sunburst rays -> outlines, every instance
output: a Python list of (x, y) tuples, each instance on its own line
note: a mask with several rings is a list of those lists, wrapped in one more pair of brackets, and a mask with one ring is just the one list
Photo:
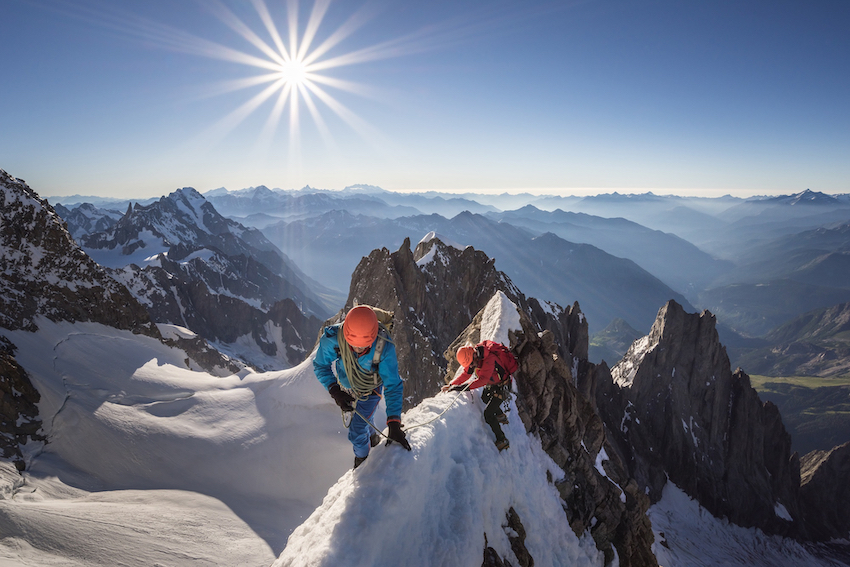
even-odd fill
[(343, 103), (330, 90), (337, 90), (368, 96), (372, 91), (365, 85), (328, 76), (328, 70), (396, 55), (390, 46), (379, 46), (331, 55), (339, 50), (338, 45), (360, 28), (369, 17), (364, 11), (357, 12), (319, 43), (315, 41), (330, 4), (330, 0), (315, 0), (303, 31), (299, 27), (299, 0), (287, 0), (284, 22), (276, 22), (264, 0), (250, 0), (262, 26), (258, 32), (252, 29), (220, 0), (209, 0), (207, 5), (213, 15), (250, 44), (257, 52), (250, 53), (182, 33), (171, 38), (171, 47), (202, 56), (239, 64), (258, 70), (258, 75), (218, 85), (216, 91), (220, 93), (261, 89), (241, 105), (209, 127), (200, 137), (210, 143), (223, 138), (261, 108), (271, 106), (257, 141), (258, 147), (265, 153), (270, 148), (282, 123), (287, 121), (289, 130), (288, 143), (290, 162), (296, 161), (300, 152), (302, 109), (306, 110), (327, 146), (333, 145), (333, 137), (323, 113), (331, 112), (362, 135), (370, 129), (365, 121)]
[[(405, 26), (381, 26), (378, 37), (363, 28), (380, 15), (379, 1), (367, 1), (353, 11), (348, 0), (339, 3), (343, 11), (352, 10), (350, 17), (335, 20), (332, 29), (326, 24), (333, 0), (302, 0), (310, 14), (299, 20), (300, 0), (197, 0), (199, 5), (238, 37), (225, 37), (190, 11), (175, 10), (186, 24), (179, 26), (139, 15), (106, 0), (51, 0), (50, 7), (73, 17), (120, 32), (121, 38), (141, 40), (146, 46), (228, 63), (215, 73), (232, 73), (234, 67), (251, 70), (243, 77), (196, 86), (196, 100), (224, 96), (231, 107), (222, 107), (183, 144), (188, 152), (172, 152), (176, 157), (209, 156), (215, 147), (223, 148), (222, 140), (233, 136), (233, 131), (250, 121), (253, 134), (243, 126), (238, 137), (240, 147), (257, 144), (253, 156), (264, 161), (270, 154), (277, 164), (284, 145), (288, 150), (290, 171), (300, 151), (304, 110), (328, 149), (333, 149), (342, 124), (374, 148), (396, 148), (377, 127), (354, 111), (350, 94), (384, 101), (387, 94), (371, 85), (346, 80), (334, 72), (345, 67), (456, 47), (473, 37), (492, 32), (498, 28), (516, 25), (519, 14), (489, 7), (485, 10), (458, 15), (440, 22), (404, 22)], [(288, 125), (288, 137), (280, 134), (283, 125)], [(391, 29), (401, 32), (394, 38)]]

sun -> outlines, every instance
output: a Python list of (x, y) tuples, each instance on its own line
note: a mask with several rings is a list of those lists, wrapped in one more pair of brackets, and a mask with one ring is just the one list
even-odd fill
[[(285, 8), (273, 15), (265, 0), (239, 0), (240, 17), (222, 0), (205, 0), (202, 5), (205, 9), (239, 36), (237, 40), (213, 40), (158, 22), (139, 17), (109, 17), (108, 24), (162, 48), (246, 67), (257, 71), (241, 78), (206, 86), (202, 93), (203, 98), (245, 91), (246, 99), (230, 112), (214, 121), (188, 143), (209, 149), (227, 137), (249, 117), (265, 108), (269, 112), (262, 129), (257, 135), (257, 147), (264, 155), (272, 146), (280, 125), (288, 121), (289, 135), (287, 144), (291, 160), (300, 154), (302, 115), (306, 112), (329, 148), (335, 145), (324, 116), (334, 115), (365, 139), (379, 137), (378, 131), (340, 101), (340, 93), (374, 98), (376, 89), (364, 84), (332, 77), (328, 72), (339, 68), (417, 52), (433, 43), (415, 34), (353, 49), (344, 49), (345, 41), (358, 32), (375, 14), (368, 2), (335, 28), (319, 34), (332, 0), (312, 0), (308, 19), (299, 18), (300, 0), (277, 1), (275, 7)], [(241, 41), (243, 47), (233, 47)]]
[(364, 96), (371, 90), (365, 85), (335, 78), (327, 74), (329, 70), (398, 55), (402, 50), (395, 40), (351, 51), (341, 49), (340, 44), (358, 30), (367, 20), (365, 13), (357, 12), (320, 42), (315, 41), (332, 0), (315, 0), (305, 26), (299, 27), (299, 0), (287, 0), (284, 21), (275, 21), (264, 0), (250, 0), (261, 26), (255, 30), (237, 16), (220, 0), (208, 0), (208, 6), (213, 14), (252, 46), (252, 51), (244, 51), (184, 34), (180, 37), (185, 49), (196, 54), (258, 69), (258, 74), (219, 86), (220, 93), (244, 90), (256, 92), (247, 101), (214, 124), (200, 137), (206, 139), (221, 139), (270, 101), (274, 101), (256, 142), (266, 149), (270, 147), (280, 124), (288, 120), (289, 131), (288, 144), (291, 158), (299, 152), (301, 115), (305, 108), (327, 145), (333, 145), (332, 137), (323, 115), (329, 111), (362, 135), (372, 128), (332, 94), (331, 89)]
[(308, 82), (308, 75), (307, 66), (298, 61), (290, 61), (280, 65), (279, 75), (280, 79), (284, 80), (286, 84), (290, 84), (294, 86), (300, 86)]

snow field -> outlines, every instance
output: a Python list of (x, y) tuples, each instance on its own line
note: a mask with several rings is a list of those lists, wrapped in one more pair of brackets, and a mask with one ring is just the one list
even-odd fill
[(663, 490), (662, 499), (650, 509), (648, 514), (652, 523), (655, 540), (653, 551), (662, 567), (783, 567), (838, 567), (846, 565), (823, 556), (828, 552), (820, 544), (804, 545), (790, 539), (767, 535), (755, 528), (744, 528), (713, 516), (669, 480)]
[[(0, 565), (7, 558), (15, 565), (175, 565), (187, 558), (210, 558), (209, 565), (253, 565), (267, 567), (282, 550), (287, 536), (321, 501), (327, 490), (351, 465), (351, 448), (337, 408), (312, 373), (311, 360), (286, 371), (255, 374), (248, 371), (222, 379), (185, 367), (186, 353), (142, 336), (92, 323), (54, 323), (41, 319), (38, 333), (1, 331), (18, 346), (17, 358), (43, 397), (38, 407), (50, 444), (26, 447), (30, 468), (15, 495), (0, 502)], [(171, 532), (194, 516), (197, 527), (177, 546), (178, 538), (157, 561), (146, 555), (126, 556), (117, 562), (111, 549), (162, 549)], [(113, 543), (108, 548), (97, 545), (105, 524)], [(70, 522), (53, 521), (63, 515), (77, 520)], [(148, 504), (138, 499), (143, 490)], [(157, 513), (171, 518), (169, 525)], [(161, 559), (173, 552), (172, 560)]]

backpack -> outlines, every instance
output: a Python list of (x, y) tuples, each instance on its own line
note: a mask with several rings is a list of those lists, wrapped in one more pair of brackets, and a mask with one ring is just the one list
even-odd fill
[(518, 369), (518, 362), (514, 354), (505, 346), (499, 343), (500, 350), (505, 354), (500, 358), (505, 364), (505, 368), (508, 374), (514, 374)]
[(376, 307), (370, 306), (376, 315), (379, 324), (378, 339), (374, 352), (372, 362), (372, 372), (377, 373), (383, 349), (386, 342), (392, 342), (392, 338), (391, 334), (393, 326), (394, 316), (394, 312), (381, 309)]
[[(507, 375), (513, 374), (518, 368), (518, 364), (516, 358), (509, 348), (502, 344), (490, 341), (490, 344), (488, 350), (497, 356), (498, 364), (505, 369)], [(482, 350), (481, 354), (483, 355), (483, 346), (481, 346)]]

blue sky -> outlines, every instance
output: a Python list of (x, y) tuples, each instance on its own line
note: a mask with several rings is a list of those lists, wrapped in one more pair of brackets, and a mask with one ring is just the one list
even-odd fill
[[(317, 126), (301, 95), (294, 128), (289, 98), (273, 121), (279, 89), (242, 120), (226, 119), (272, 83), (222, 93), (222, 85), (276, 72), (220, 58), (233, 50), (270, 62), (274, 60), (246, 38), (245, 27), (274, 50), (275, 40), (259, 15), (266, 9), (286, 47), (289, 15), (287, 0), (125, 0), (6, 0), (0, 4), (0, 63), (4, 82), (0, 94), (0, 167), (23, 179), (42, 195), (158, 196), (183, 186), (237, 189), (252, 186), (337, 188), (363, 183), (400, 191), (420, 190), (584, 194), (617, 191), (741, 196), (798, 192), (806, 188), (832, 193), (850, 193), (850, 2), (721, 0), (540, 2), (339, 0), (329, 2), (310, 48), (314, 50), (339, 30), (353, 29), (315, 62), (366, 53), (376, 57), (314, 72), (323, 78), (357, 84), (355, 93), (337, 83), (313, 83), (341, 109), (338, 114), (315, 93), (311, 98), (324, 126)], [(297, 2), (298, 39), (303, 38), (315, 3)]]

